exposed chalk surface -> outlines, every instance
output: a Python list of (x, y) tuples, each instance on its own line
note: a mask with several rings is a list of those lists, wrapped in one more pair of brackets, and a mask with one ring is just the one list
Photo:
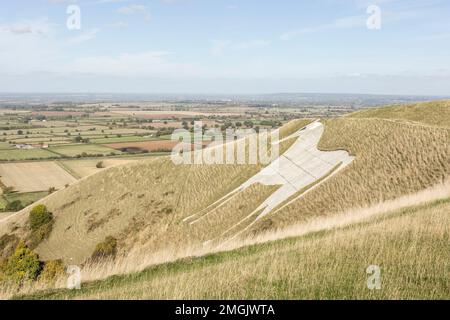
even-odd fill
[(279, 205), (299, 191), (330, 173), (341, 162), (341, 168), (352, 162), (354, 158), (349, 155), (347, 151), (321, 151), (316, 148), (324, 131), (324, 126), (319, 122), (314, 122), (298, 132), (298, 138), (290, 148), (285, 153), (238, 188), (244, 189), (255, 183), (260, 183), (266, 185), (281, 185), (281, 187), (265, 200), (255, 211), (264, 210), (259, 214), (258, 219), (262, 217), (270, 212)]
[[(231, 234), (233, 238), (248, 228), (259, 219), (272, 212), (277, 208), (280, 209), (298, 198), (292, 197), (304, 189), (307, 192), (313, 188), (307, 188), (320, 180), (335, 174), (353, 161), (354, 157), (350, 156), (347, 151), (340, 150), (336, 151), (320, 151), (317, 147), (324, 130), (324, 125), (317, 121), (308, 125), (287, 138), (295, 137), (299, 137), (286, 152), (240, 186), (214, 203), (215, 208), (206, 212), (200, 216), (196, 214), (184, 220), (189, 220), (195, 218), (188, 223), (194, 224), (212, 213), (217, 209), (233, 199), (238, 193), (255, 184), (259, 183), (265, 185), (276, 185), (281, 186), (260, 204), (257, 208), (243, 219), (226, 230), (222, 233), (221, 237), (227, 237)], [(239, 228), (245, 222), (246, 226)]]

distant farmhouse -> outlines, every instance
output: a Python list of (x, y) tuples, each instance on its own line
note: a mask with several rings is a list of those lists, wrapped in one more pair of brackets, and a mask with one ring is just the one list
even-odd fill
[(24, 150), (29, 150), (37, 148), (46, 149), (50, 146), (49, 145), (45, 143), (43, 143), (41, 144), (32, 145), (28, 144), (16, 144), (13, 146), (17, 149)]
[(27, 144), (17, 144), (13, 146), (15, 147), (15, 148), (23, 150), (28, 150), (33, 149), (35, 148), (31, 145)]

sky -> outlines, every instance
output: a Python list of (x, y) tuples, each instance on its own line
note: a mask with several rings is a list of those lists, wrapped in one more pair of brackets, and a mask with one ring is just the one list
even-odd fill
[(250, 94), (293, 92), (354, 93), (419, 95), (450, 95), (450, 1), (445, 0), (183, 0), (17, 0), (0, 2), (0, 92), (91, 92), (136, 93)]

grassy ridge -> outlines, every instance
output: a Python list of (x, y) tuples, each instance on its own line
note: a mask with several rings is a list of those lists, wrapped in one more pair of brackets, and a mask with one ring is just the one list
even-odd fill
[(349, 117), (354, 118), (373, 118), (397, 120), (409, 121), (433, 126), (437, 126), (450, 128), (450, 103), (449, 99), (444, 101), (422, 102), (420, 103), (408, 105), (389, 106), (361, 111), (350, 114)]

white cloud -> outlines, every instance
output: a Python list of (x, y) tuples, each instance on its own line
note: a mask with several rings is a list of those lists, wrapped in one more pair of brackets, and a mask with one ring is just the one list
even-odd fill
[(128, 27), (128, 23), (122, 21), (118, 21), (108, 25), (110, 27), (120, 28), (124, 28)]
[(359, 27), (365, 28), (366, 24), (367, 16), (362, 15), (360, 16), (353, 16), (337, 19), (332, 22), (328, 24), (324, 24), (312, 27), (304, 28), (298, 30), (294, 30), (284, 33), (279, 37), (283, 40), (291, 40), (299, 36), (312, 33), (330, 30), (337, 29), (349, 29)]
[(224, 50), (232, 44), (232, 42), (227, 40), (215, 40), (214, 42), (213, 40), (213, 45), (211, 49), (211, 53), (214, 55), (215, 55), (219, 56), (223, 54)]
[(72, 45), (77, 44), (78, 44), (94, 39), (100, 30), (101, 29), (95, 28), (97, 29), (92, 29), (86, 32), (84, 32), (79, 35), (72, 37), (67, 40), (67, 43)]
[(255, 48), (264, 47), (270, 45), (270, 41), (264, 40), (260, 40), (256, 39), (258, 40), (252, 40), (241, 42), (235, 42), (227, 40), (218, 40), (212, 41), (212, 47), (210, 51), (212, 55), (220, 56), (224, 54), (225, 50), (229, 48), (232, 49), (251, 49)]
[(70, 73), (87, 74), (126, 77), (139, 77), (143, 76), (154, 77), (175, 77), (192, 76), (197, 74), (197, 70), (194, 66), (187, 64), (175, 63), (170, 61), (170, 52), (151, 51), (140, 53), (126, 53), (115, 56), (99, 56), (79, 58), (69, 64), (66, 71)]
[(8, 32), (12, 34), (19, 35), (31, 34), (44, 36), (48, 35), (54, 31), (54, 24), (50, 24), (47, 19), (39, 19), (37, 20), (33, 20), (23, 21), (11, 24), (5, 25), (0, 25), (0, 31)]
[(24, 21), (6, 25), (0, 25), (0, 74), (22, 74), (30, 72), (39, 71), (51, 68), (55, 61), (60, 56), (57, 43), (52, 36), (54, 33), (54, 25), (48, 22), (47, 19), (40, 19), (36, 20)]
[(141, 14), (143, 15), (145, 20), (148, 21), (151, 19), (151, 15), (149, 10), (148, 9), (145, 5), (134, 4), (130, 4), (130, 5), (123, 7), (119, 8), (117, 11), (122, 14), (127, 15)]
[(263, 47), (270, 45), (271, 42), (266, 40), (250, 40), (252, 41), (242, 42), (237, 44), (236, 47), (240, 49), (250, 49), (254, 48)]

